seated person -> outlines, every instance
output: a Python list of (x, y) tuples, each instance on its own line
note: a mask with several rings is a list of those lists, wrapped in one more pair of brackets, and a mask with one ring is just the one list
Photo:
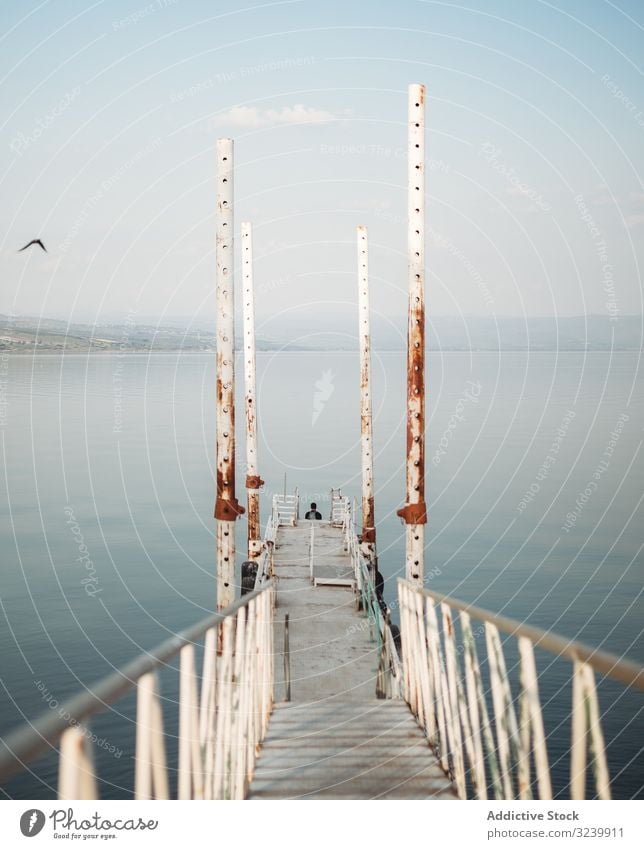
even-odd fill
[(317, 506), (315, 502), (310, 503), (310, 509), (305, 515), (305, 519), (314, 520), (321, 520), (322, 518), (321, 512), (317, 511)]

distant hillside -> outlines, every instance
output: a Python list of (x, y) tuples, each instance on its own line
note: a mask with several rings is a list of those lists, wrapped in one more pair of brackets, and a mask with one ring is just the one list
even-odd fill
[[(612, 322), (607, 316), (597, 316), (558, 318), (521, 318), (435, 317), (427, 315), (427, 346), (429, 350), (458, 351), (538, 351), (627, 350), (638, 351), (642, 349), (643, 323), (641, 316), (626, 316)], [(314, 350), (357, 350), (354, 315), (339, 314), (327, 322), (321, 316), (317, 320), (306, 317), (293, 321), (270, 337), (270, 347), (281, 345), (289, 349), (302, 346)], [(403, 316), (387, 319), (376, 316), (372, 319), (372, 343), (374, 350), (404, 350), (406, 343), (406, 320)], [(293, 346), (288, 340), (295, 340)]]
[[(615, 321), (603, 316), (552, 318), (483, 318), (435, 317), (428, 315), (428, 350), (457, 351), (572, 351), (595, 350), (638, 351), (642, 349), (642, 316), (624, 316)], [(0, 315), (0, 351), (19, 353), (89, 352), (94, 353), (123, 352), (210, 352), (216, 349), (216, 337), (213, 329), (180, 326), (127, 323), (121, 324), (70, 324), (60, 320)], [(260, 351), (286, 350), (290, 351), (357, 350), (354, 316), (346, 312), (335, 316), (303, 317), (277, 323), (265, 322), (256, 345)], [(375, 316), (372, 323), (373, 350), (404, 350), (406, 335), (405, 317), (394, 317), (388, 320)]]

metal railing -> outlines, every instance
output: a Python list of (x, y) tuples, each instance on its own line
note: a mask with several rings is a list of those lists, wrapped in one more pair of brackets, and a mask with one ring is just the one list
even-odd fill
[[(273, 702), (273, 619), (274, 591), (271, 583), (161, 644), (153, 652), (142, 654), (119, 671), (107, 677), (37, 721), (6, 736), (0, 747), (0, 783), (16, 772), (24, 770), (26, 763), (59, 747), (58, 799), (98, 799), (98, 784), (87, 727), (89, 720), (135, 688), (137, 693), (135, 754), (132, 781), (136, 800), (170, 798), (169, 768), (166, 758), (162, 703), (159, 688), (159, 670), (179, 655), (179, 708), (177, 765), (177, 795), (179, 799), (243, 799), (254, 771), (256, 752), (265, 734)], [(195, 646), (204, 641), (201, 688), (197, 676)]]
[(273, 565), (274, 547), (278, 526), (276, 523), (276, 510), (272, 509), (267, 521), (264, 534), (261, 553), (258, 559), (258, 565), (254, 588), (258, 589), (264, 586), (272, 579), (273, 573)]
[(299, 519), (300, 506), (299, 491), (296, 487), (293, 495), (281, 494), (273, 494), (272, 511), (273, 522), (276, 528), (282, 525), (287, 525), (296, 526)]
[(343, 497), (343, 505), (342, 524), (345, 546), (350, 556), (356, 585), (356, 595), (358, 607), (365, 612), (369, 623), (371, 639), (378, 642), (378, 653), (379, 661), (376, 694), (379, 698), (400, 698), (402, 694), (402, 668), (390, 624), (389, 610), (379, 600), (369, 566), (362, 554), (355, 524), (356, 512), (349, 499)]
[(311, 583), (315, 584), (315, 568), (314, 564), (315, 548), (315, 524), (311, 523), (310, 531), (308, 559), (309, 559), (309, 575)]
[(330, 510), (330, 523), (333, 525), (344, 525), (348, 510), (350, 509), (350, 501), (347, 496), (343, 496), (340, 489), (331, 489), (330, 498), (331, 507)]
[(284, 698), (286, 702), (291, 702), (291, 681), (290, 658), (290, 647), (289, 624), (289, 614), (286, 612), (284, 620), (283, 661), (284, 659), (284, 686), (285, 694)]
[[(533, 799), (552, 799), (552, 789), (549, 760), (538, 688), (538, 676), (533, 650), (535, 646), (572, 662), (572, 687), (570, 781), (570, 798), (585, 799), (587, 780), (591, 778), (597, 798), (610, 799), (610, 782), (595, 683), (595, 671), (640, 690), (644, 690), (644, 667), (555, 635), (418, 587), (399, 578), (404, 697), (423, 728), (445, 772), (453, 778), (460, 798)], [(517, 714), (499, 631), (517, 640), (519, 675)], [(471, 620), (483, 623), (479, 633), (485, 635), (485, 652), (480, 663)], [(491, 710), (485, 695), (488, 685), (491, 693)], [(482, 668), (489, 674), (484, 686)]]

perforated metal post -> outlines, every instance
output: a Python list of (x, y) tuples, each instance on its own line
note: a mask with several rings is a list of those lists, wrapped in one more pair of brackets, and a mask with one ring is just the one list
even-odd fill
[(216, 465), (217, 491), (215, 506), (217, 558), (217, 607), (222, 610), (235, 600), (235, 521), (244, 511), (235, 498), (235, 431), (234, 388), (234, 312), (233, 233), (233, 143), (231, 139), (218, 139), (217, 146), (216, 288), (217, 313), (216, 396)]
[(424, 141), (424, 110), (425, 90), (423, 85), (414, 84), (409, 87), (408, 163), (408, 265), (409, 287), (407, 377), (407, 446), (406, 469), (406, 504), (398, 513), (406, 524), (406, 576), (410, 582), (422, 586), (424, 562), (424, 533), (426, 521), (424, 452), (425, 430), (425, 381), (424, 377), (425, 355), (424, 278), (424, 202), (425, 180)]
[(262, 546), (260, 520), (260, 496), (259, 489), (265, 482), (258, 476), (257, 443), (256, 366), (253, 273), (252, 226), (248, 221), (241, 224), (243, 286), (243, 320), (246, 430), (246, 477), (248, 521), (248, 559), (253, 562), (260, 554)]
[(374, 580), (377, 564), (373, 469), (373, 445), (371, 379), (371, 354), (369, 296), (368, 235), (366, 226), (360, 225), (357, 230), (358, 279), (359, 297), (358, 301), (359, 321), (360, 391), (362, 488), (362, 515), (361, 550), (370, 567)]

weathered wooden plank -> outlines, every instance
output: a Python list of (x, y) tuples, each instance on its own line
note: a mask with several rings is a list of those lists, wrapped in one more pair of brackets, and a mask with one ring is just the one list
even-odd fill
[(427, 765), (427, 745), (411, 739), (402, 745), (393, 744), (389, 741), (371, 746), (366, 745), (354, 746), (350, 744), (343, 746), (332, 740), (327, 741), (327, 746), (318, 746), (306, 747), (306, 753), (304, 758), (291, 747), (286, 747), (264, 750), (271, 753), (270, 769), (267, 765), (258, 767), (258, 775), (264, 770), (268, 771), (282, 769), (282, 764), (295, 765), (316, 764), (326, 760), (339, 763), (346, 760), (355, 759), (355, 763), (383, 763), (401, 756), (412, 758), (417, 757), (422, 760), (423, 767)]
[[(328, 741), (336, 742), (340, 745), (358, 745), (354, 729), (349, 732), (340, 730), (321, 732), (317, 734), (292, 734), (287, 737), (286, 732), (277, 739), (270, 740), (264, 744), (264, 749), (281, 746), (284, 742), (288, 746), (301, 745), (308, 747), (328, 745)], [(384, 729), (378, 732), (370, 732), (369, 739), (389, 741), (388, 745), (401, 744), (407, 741), (414, 741), (418, 739), (416, 732), (407, 729), (389, 733)]]
[(453, 798), (454, 790), (430, 749), (425, 735), (414, 721), (404, 702), (373, 701), (361, 704), (341, 702), (276, 707), (267, 738), (259, 756), (249, 798), (255, 799), (320, 798)]
[(251, 786), (250, 800), (268, 799), (353, 799), (407, 799), (411, 800), (430, 799), (457, 799), (455, 792), (450, 784), (443, 781), (429, 781), (423, 778), (413, 778), (407, 781), (397, 780), (386, 786), (357, 780), (349, 782), (336, 783), (331, 786), (307, 787), (294, 782), (289, 791), (286, 787), (277, 791), (268, 782), (263, 786)]

